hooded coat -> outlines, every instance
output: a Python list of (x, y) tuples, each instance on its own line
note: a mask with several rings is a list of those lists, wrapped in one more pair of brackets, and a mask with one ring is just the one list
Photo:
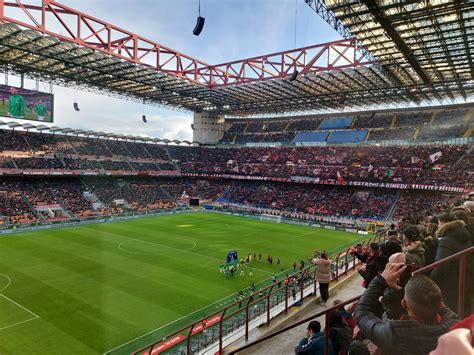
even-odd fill
[[(438, 261), (455, 254), (472, 246), (470, 233), (466, 230), (464, 221), (459, 220), (446, 223), (439, 228), (436, 233), (438, 240), (438, 246), (435, 261)], [(458, 307), (459, 259), (455, 261), (446, 263), (434, 269), (431, 274), (431, 278), (436, 282), (442, 291), (444, 302), (452, 309), (457, 311)], [(466, 270), (466, 285), (469, 286), (472, 281), (472, 258), (469, 258)], [(469, 290), (466, 289), (468, 297), (470, 294)]]

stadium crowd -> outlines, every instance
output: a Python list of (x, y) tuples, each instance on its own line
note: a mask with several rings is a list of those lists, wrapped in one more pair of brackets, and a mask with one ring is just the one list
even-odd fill
[[(464, 318), (457, 314), (459, 303), (459, 260), (443, 264), (423, 274), (412, 272), (474, 246), (474, 210), (469, 209), (474, 206), (474, 194), (470, 194), (470, 200), (464, 202), (460, 201), (453, 206), (446, 204), (438, 210), (439, 214), (435, 216), (431, 215), (412, 223), (406, 223), (410, 216), (406, 216), (398, 226), (392, 225), (387, 231), (387, 236), (384, 242), (370, 244), (368, 249), (359, 245), (349, 251), (362, 262), (358, 269), (366, 289), (359, 301), (345, 307), (337, 306), (343, 302), (336, 300), (332, 302), (334, 306), (329, 315), (329, 330), (323, 329), (318, 321), (311, 321), (308, 325), (306, 336), (295, 347), (295, 354), (324, 354), (324, 343), (325, 331), (328, 331), (329, 354), (430, 354), (434, 355), (447, 354), (467, 355), (473, 353), (474, 305), (473, 280), (474, 276), (472, 255), (467, 259), (464, 294)], [(328, 300), (327, 291), (321, 288), (322, 305)], [(321, 256), (312, 260), (318, 266), (321, 262)], [(317, 273), (316, 277), (321, 284), (325, 279)]]
[(291, 213), (295, 212), (321, 216), (348, 217), (354, 219), (363, 218), (383, 221), (395, 201), (395, 195), (392, 191), (382, 190), (358, 191), (353, 188), (291, 184), (281, 183), (242, 182), (232, 184), (232, 185), (217, 202), (236, 204)]
[[(169, 147), (171, 155), (178, 160), (182, 172), (198, 174), (221, 174), (262, 176), (278, 178), (288, 178), (292, 176), (314, 177), (323, 180), (358, 181), (393, 183), (427, 184), (449, 186), (463, 186), (468, 182), (472, 181), (470, 172), (456, 162), (469, 151), (468, 146), (409, 146), (407, 147), (340, 147), (256, 148), (225, 149), (201, 148), (185, 148)], [(211, 157), (213, 164), (208, 164)]]

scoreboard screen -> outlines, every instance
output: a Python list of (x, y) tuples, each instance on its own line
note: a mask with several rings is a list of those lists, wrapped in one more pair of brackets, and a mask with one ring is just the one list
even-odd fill
[(0, 85), (0, 116), (9, 117), (19, 119), (23, 119), (49, 123), (54, 122), (54, 95), (52, 94), (40, 92), (12, 86)]

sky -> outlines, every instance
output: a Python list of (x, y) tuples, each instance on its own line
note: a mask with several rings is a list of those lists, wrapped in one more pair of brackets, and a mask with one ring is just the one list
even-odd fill
[[(198, 13), (198, 0), (59, 0), (58, 2), (103, 20), (208, 63), (215, 64), (295, 48), (295, 9), (296, 11), (296, 48), (341, 39), (339, 35), (325, 22), (302, 0), (201, 0), (201, 16), (206, 18), (204, 29), (199, 37), (192, 35)], [(55, 96), (55, 126), (152, 137), (185, 140), (192, 140), (192, 114), (139, 104), (121, 99), (117, 99), (81, 91), (76, 91), (56, 86), (52, 89)], [(79, 112), (74, 111), (72, 105), (76, 96), (80, 108)], [(9, 76), (9, 85), (18, 85), (18, 80)], [(26, 82), (25, 88), (34, 89), (34, 83)], [(48, 86), (40, 83), (40, 91), (47, 91)], [(142, 114), (146, 114), (148, 120), (146, 124), (141, 121)], [(39, 0), (28, 0), (32, 3)]]

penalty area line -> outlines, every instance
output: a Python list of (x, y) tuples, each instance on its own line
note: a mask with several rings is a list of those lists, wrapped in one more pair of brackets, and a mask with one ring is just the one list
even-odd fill
[(3, 327), (0, 328), (0, 331), (3, 330), (22, 324), (26, 323), (40, 318), (41, 317), (27, 308), (16, 302), (3, 294), (0, 294), (0, 296), (24, 310), (33, 316), (33, 317), (7, 326)]

